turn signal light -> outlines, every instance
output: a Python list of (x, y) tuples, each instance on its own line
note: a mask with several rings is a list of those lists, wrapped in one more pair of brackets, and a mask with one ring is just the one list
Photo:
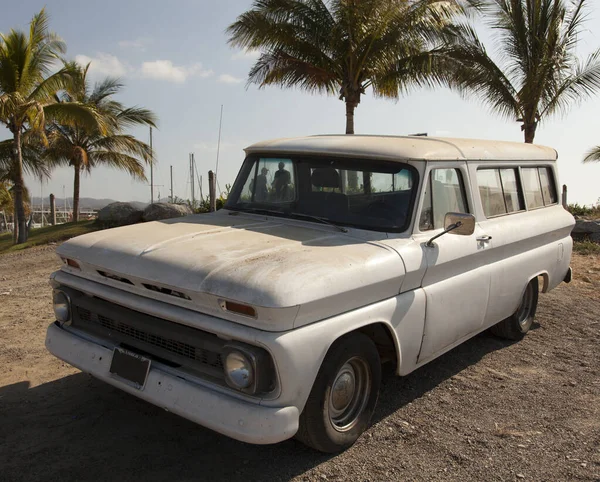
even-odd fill
[(234, 302), (229, 301), (221, 302), (221, 306), (224, 310), (242, 315), (251, 317), (256, 318), (257, 316), (255, 308), (251, 306)]
[(79, 263), (76, 261), (72, 259), (65, 258), (61, 258), (65, 264), (71, 267), (79, 270), (81, 269)]

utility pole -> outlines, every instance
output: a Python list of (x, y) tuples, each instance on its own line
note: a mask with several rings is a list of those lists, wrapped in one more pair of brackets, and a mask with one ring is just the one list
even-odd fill
[(172, 204), (174, 200), (173, 193), (173, 167), (171, 164), (170, 169), (170, 201)]
[(152, 126), (150, 126), (149, 130), (151, 155), (152, 155), (150, 167), (150, 176), (151, 198), (151, 204), (153, 204), (154, 195), (153, 192), (154, 185), (153, 178), (153, 168), (154, 156), (152, 138)]

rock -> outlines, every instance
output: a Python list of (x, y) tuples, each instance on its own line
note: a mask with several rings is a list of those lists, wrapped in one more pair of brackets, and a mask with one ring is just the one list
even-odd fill
[(524, 479), (526, 477), (523, 474), (519, 473), (515, 475), (517, 476), (516, 477), (520, 479)]
[(600, 233), (600, 221), (597, 220), (593, 221), (577, 219), (574, 227), (572, 231), (573, 234), (587, 234)]
[(164, 203), (156, 203), (148, 206), (144, 211), (142, 217), (143, 221), (153, 221), (165, 219), (181, 217), (193, 214), (193, 213), (189, 206), (176, 204)]
[(581, 277), (581, 279), (583, 282), (589, 283), (592, 283), (592, 281), (588, 276), (585, 276)]
[(116, 202), (108, 205), (99, 211), (98, 216), (98, 222), (106, 226), (121, 226), (133, 224), (140, 222), (142, 218), (143, 211), (134, 207), (134, 206), (129, 203), (121, 202)]

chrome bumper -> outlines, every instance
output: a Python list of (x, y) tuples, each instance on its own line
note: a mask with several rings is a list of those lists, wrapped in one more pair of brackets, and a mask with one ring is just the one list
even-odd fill
[(47, 330), (46, 347), (53, 355), (89, 374), (135, 396), (215, 431), (241, 441), (256, 444), (268, 444), (280, 442), (294, 436), (298, 429), (299, 411), (295, 406), (280, 407), (267, 407), (237, 399), (193, 383), (165, 372), (154, 366), (150, 369), (144, 389), (139, 390), (112, 376), (109, 371), (113, 351), (73, 334), (53, 323)]

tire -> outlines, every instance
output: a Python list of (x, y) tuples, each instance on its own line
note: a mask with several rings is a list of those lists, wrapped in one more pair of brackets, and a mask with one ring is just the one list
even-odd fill
[[(352, 333), (337, 340), (329, 350), (322, 364), (304, 409), (300, 416), (299, 427), (296, 438), (305, 444), (321, 452), (334, 453), (344, 450), (351, 446), (368, 427), (377, 402), (381, 380), (381, 361), (375, 345), (369, 337), (361, 333)], [(349, 385), (354, 389), (350, 394)]]
[(537, 306), (539, 292), (538, 281), (537, 277), (530, 281), (526, 288), (519, 306), (516, 312), (511, 316), (503, 320), (490, 328), (491, 332), (495, 335), (506, 339), (518, 341), (522, 339), (531, 328), (534, 318)]

